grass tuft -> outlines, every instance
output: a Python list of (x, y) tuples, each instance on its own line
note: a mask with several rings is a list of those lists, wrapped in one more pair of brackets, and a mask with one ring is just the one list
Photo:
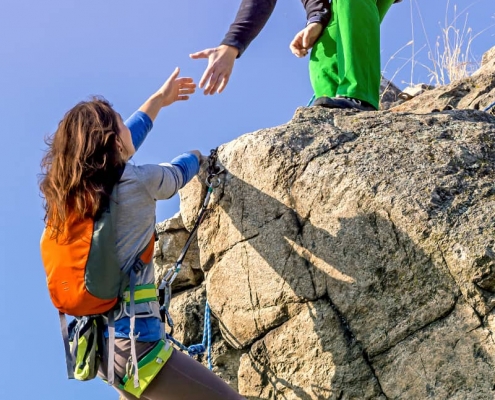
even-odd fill
[[(412, 40), (402, 47), (390, 57), (384, 68), (385, 71), (390, 61), (397, 59), (404, 61), (395, 72), (391, 80), (406, 67), (410, 65), (410, 82), (401, 82), (412, 87), (417, 73), (416, 66), (423, 68), (428, 72), (429, 85), (440, 86), (445, 85), (468, 77), (480, 67), (480, 61), (472, 54), (472, 45), (475, 39), (495, 26), (493, 23), (476, 34), (469, 25), (469, 9), (482, 0), (475, 1), (459, 12), (456, 3), (452, 7), (452, 12), (450, 12), (451, 6), (450, 0), (447, 1), (444, 21), (440, 25), (440, 33), (436, 38), (435, 44), (432, 46), (426, 30), (423, 17), (417, 0), (410, 0), (410, 7), (411, 29)], [(416, 48), (415, 35), (415, 13), (418, 17), (425, 42), (419, 49)], [(428, 48), (427, 62), (418, 61), (418, 55), (424, 48)], [(407, 47), (411, 47), (411, 56), (407, 58), (399, 56)]]

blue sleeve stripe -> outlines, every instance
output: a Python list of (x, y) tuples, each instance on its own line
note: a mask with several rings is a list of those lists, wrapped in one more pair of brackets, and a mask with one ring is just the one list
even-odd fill
[(153, 126), (153, 122), (149, 116), (145, 113), (138, 110), (131, 115), (125, 122), (125, 124), (130, 130), (133, 143), (135, 150), (137, 151), (144, 141), (147, 135), (151, 130)]
[(190, 153), (185, 153), (175, 158), (171, 162), (171, 164), (178, 168), (182, 172), (183, 178), (183, 183), (182, 187), (192, 179), (199, 171), (199, 167), (200, 167), (198, 158), (194, 154)]

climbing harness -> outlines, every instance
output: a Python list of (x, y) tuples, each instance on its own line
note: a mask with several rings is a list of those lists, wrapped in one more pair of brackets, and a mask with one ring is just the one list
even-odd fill
[(187, 352), (191, 356), (200, 355), (208, 351), (207, 355), (208, 359), (208, 368), (212, 370), (211, 357), (211, 330), (210, 317), (211, 311), (208, 302), (206, 302), (205, 309), (203, 339), (201, 343), (187, 347), (173, 337), (174, 331), (174, 323), (169, 312), (170, 303), (172, 296), (172, 284), (181, 270), (184, 259), (201, 223), (205, 216), (213, 190), (221, 184), (220, 174), (224, 172), (223, 168), (216, 166), (217, 160), (217, 149), (212, 149), (208, 158), (208, 166), (207, 171), (208, 175), (205, 182), (208, 187), (202, 206), (196, 221), (182, 250), (176, 262), (165, 274), (158, 288), (158, 293), (160, 308), (160, 315), (165, 328), (167, 324), (170, 328), (170, 332), (165, 332), (166, 337), (178, 347), (182, 350)]
[(494, 106), (495, 108), (495, 102), (492, 103), (482, 111), (487, 112), (490, 111)]

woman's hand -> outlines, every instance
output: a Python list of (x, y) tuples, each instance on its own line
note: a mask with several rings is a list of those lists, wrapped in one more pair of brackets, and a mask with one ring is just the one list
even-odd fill
[(194, 83), (192, 78), (187, 77), (179, 78), (180, 69), (177, 67), (158, 91), (153, 94), (139, 109), (141, 111), (145, 113), (154, 121), (162, 108), (170, 105), (176, 101), (183, 101), (189, 99), (189, 95), (195, 93), (196, 84)]
[(308, 54), (308, 50), (312, 48), (316, 41), (320, 36), (322, 32), (323, 28), (322, 24), (318, 23), (311, 23), (302, 30), (296, 34), (290, 45), (291, 52), (298, 57), (303, 57)]
[(193, 81), (193, 78), (187, 77), (183, 77), (179, 78), (180, 69), (177, 67), (160, 89), (156, 92), (156, 96), (160, 97), (161, 101), (161, 107), (165, 107), (170, 105), (176, 101), (183, 101), (189, 99), (189, 95), (195, 92), (196, 85)]

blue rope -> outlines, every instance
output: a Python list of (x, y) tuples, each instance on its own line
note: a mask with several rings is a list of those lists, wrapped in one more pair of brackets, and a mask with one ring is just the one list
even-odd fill
[(206, 302), (204, 318), (204, 322), (203, 335), (202, 343), (191, 345), (188, 347), (183, 344), (177, 340), (167, 333), (166, 337), (176, 345), (181, 350), (188, 353), (190, 357), (197, 356), (203, 354), (207, 351), (207, 357), (208, 367), (211, 371), (213, 367), (211, 359), (211, 320), (210, 316), (211, 314), (211, 310), (208, 302)]
[(306, 107), (310, 107), (314, 101), (315, 99), (315, 94), (313, 94), (313, 95), (308, 103)]
[(212, 371), (211, 350), (211, 325), (210, 316), (211, 312), (210, 307), (208, 301), (206, 302), (204, 320), (203, 341), (203, 345), (208, 349), (207, 356), (208, 368)]
[(492, 103), (482, 111), (487, 112), (492, 108), (495, 107), (495, 102)]
[(187, 347), (177, 340), (167, 333), (166, 335), (167, 339), (174, 343), (176, 346), (180, 348), (180, 350), (187, 352), (188, 351), (188, 347)]

